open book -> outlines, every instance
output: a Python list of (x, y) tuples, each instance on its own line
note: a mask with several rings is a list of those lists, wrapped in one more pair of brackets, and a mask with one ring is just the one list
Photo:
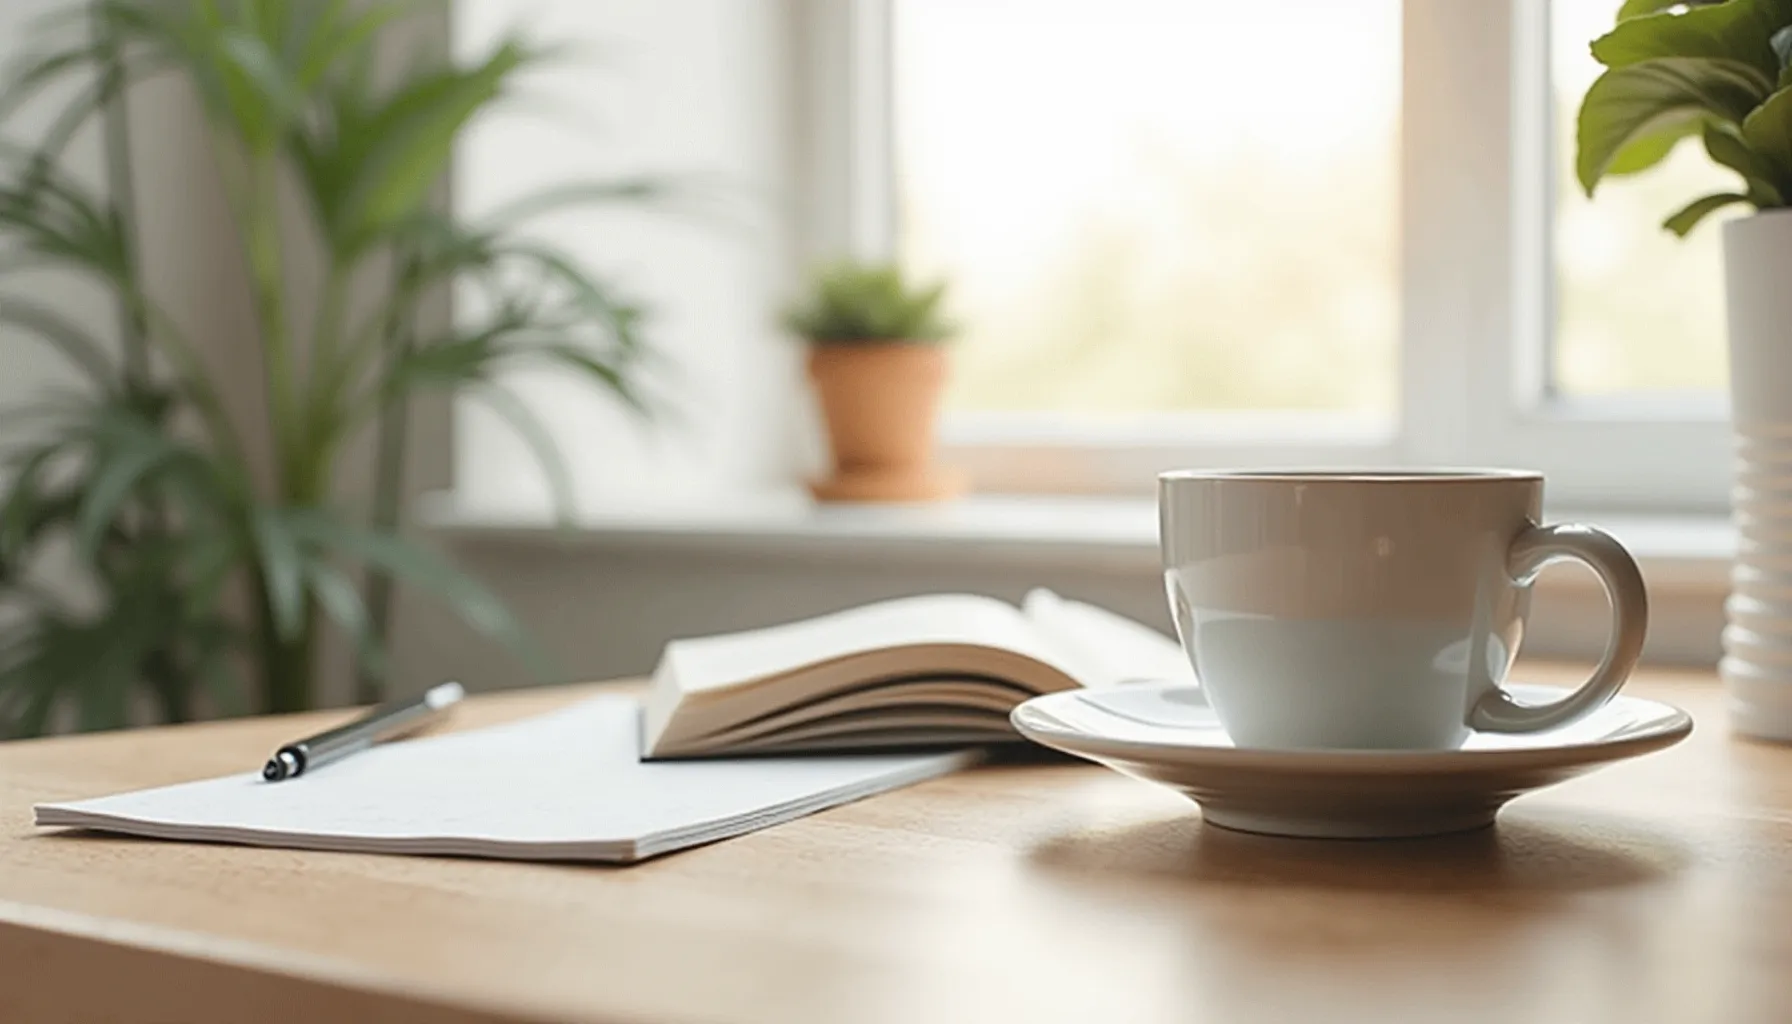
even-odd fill
[(1132, 679), (1194, 678), (1177, 642), (1130, 619), (1037, 589), (1018, 608), (996, 599), (970, 595), (937, 595), (892, 600), (783, 626), (726, 635), (672, 641), (661, 657), (644, 710), (644, 750), (652, 758), (980, 743), (1016, 739), (1008, 723), (1009, 710), (1031, 696), (1082, 686), (1101, 687)]

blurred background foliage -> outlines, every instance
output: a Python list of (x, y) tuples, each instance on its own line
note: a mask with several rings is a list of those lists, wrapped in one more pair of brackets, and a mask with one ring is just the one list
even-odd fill
[[(144, 699), (168, 722), (209, 710), (294, 711), (317, 701), (320, 633), (331, 623), (353, 643), (363, 701), (384, 695), (393, 585), (414, 584), (450, 603), (470, 626), (528, 652), (523, 631), (487, 589), (401, 534), (407, 412), (418, 394), (446, 388), (488, 402), (528, 441), (566, 509), (566, 474), (545, 428), (495, 380), (498, 369), (533, 361), (568, 368), (637, 409), (641, 310), (525, 231), (527, 221), (575, 203), (640, 203), (662, 192), (655, 179), (573, 183), (530, 197), (476, 223), (455, 218), (438, 202), (457, 133), (550, 53), (514, 38), (467, 62), (416, 53), (395, 73), (375, 56), (381, 35), (425, 5), (403, 0), (102, 0), (72, 5), (41, 22), (0, 92), (0, 133), (23, 107), (52, 98), (59, 104), (45, 131), (0, 145), (0, 334), (6, 345), (49, 344), (81, 372), (82, 388), (40, 395), (0, 414), (7, 496), (0, 508), (0, 735), (35, 735), (58, 721), (83, 729), (121, 726)], [(245, 264), (259, 358), (264, 424), (236, 421), (214, 372), (144, 282), (123, 98), (135, 85), (172, 75), (197, 97)], [(97, 336), (31, 296), (30, 273), (75, 273), (100, 284), (118, 307), (116, 337)], [(81, 132), (99, 133), (107, 155), (103, 188), (66, 171), (63, 156)], [(453, 290), (472, 299), (451, 328), (433, 328), (421, 311)], [(348, 485), (346, 456), (355, 444), (373, 445), (373, 480)], [(81, 594), (45, 583), (46, 559), (74, 570)], [(302, 195), (302, 216), (282, 212), (282, 191)], [(297, 274), (292, 262), (316, 252), (316, 264)]]

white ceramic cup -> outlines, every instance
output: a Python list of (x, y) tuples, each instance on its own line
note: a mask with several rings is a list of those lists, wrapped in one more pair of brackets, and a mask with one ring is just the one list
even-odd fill
[[(1527, 732), (1562, 725), (1598, 708), (1618, 690), (1637, 662), (1646, 629), (1647, 597), (1635, 560), (1608, 534), (1584, 525), (1539, 526), (1543, 476), (1518, 470), (1402, 471), (1175, 471), (1159, 476), (1160, 532), (1166, 587), (1177, 632), (1219, 719), (1239, 747), (1282, 749), (1450, 749), (1460, 745), (1472, 731)], [(1584, 561), (1602, 580), (1613, 609), (1613, 627), (1600, 664), (1586, 683), (1558, 702), (1536, 707), (1519, 704), (1500, 688), (1518, 649), (1529, 604), (1529, 587), (1543, 566), (1562, 557)]]

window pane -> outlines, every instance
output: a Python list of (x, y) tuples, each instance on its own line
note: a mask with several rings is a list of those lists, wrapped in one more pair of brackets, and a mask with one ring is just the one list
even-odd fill
[(1734, 189), (1735, 176), (1713, 166), (1696, 140), (1684, 140), (1663, 163), (1637, 176), (1606, 179), (1590, 201), (1576, 182), (1574, 134), (1579, 101), (1602, 68), (1590, 56), (1589, 42), (1611, 27), (1620, 0), (1552, 0), (1549, 30), (1555, 111), (1554, 150), (1557, 205), (1554, 231), (1557, 315), (1552, 374), (1558, 392), (1575, 398), (1632, 392), (1722, 389), (1727, 371), (1721, 269), (1721, 223), (1735, 212), (1708, 217), (1687, 239), (1677, 239), (1660, 226), (1665, 217), (1699, 195)]
[(959, 409), (1109, 412), (1285, 408), (1390, 413), (1395, 405), (1398, 304), (1397, 226), (1400, 0), (895, 0), (895, 73), (901, 256), (912, 271), (948, 276), (963, 330), (951, 402)]

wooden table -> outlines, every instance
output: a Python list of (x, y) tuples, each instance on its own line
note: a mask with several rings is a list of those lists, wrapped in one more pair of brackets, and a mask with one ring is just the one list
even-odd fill
[[(0, 745), (0, 1021), (212, 1022), (483, 1021), (1023, 1021), (1702, 1022), (1792, 1022), (1792, 751), (1729, 738), (1718, 687), (1708, 675), (1649, 673), (1632, 690), (1686, 706), (1700, 723), (1686, 744), (1517, 801), (1493, 830), (1449, 838), (1377, 843), (1278, 840), (1209, 829), (1183, 798), (1093, 767), (1057, 764), (980, 769), (629, 869), (312, 853), (40, 833), (30, 825), (30, 804), (240, 770), (323, 717), (242, 721)], [(548, 709), (591, 691), (579, 687), (474, 699), (460, 724), (487, 723)]]

